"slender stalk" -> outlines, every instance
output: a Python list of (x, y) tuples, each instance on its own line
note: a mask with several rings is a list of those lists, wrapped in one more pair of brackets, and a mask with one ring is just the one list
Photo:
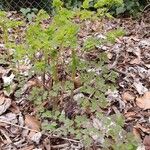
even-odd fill
[[(75, 51), (76, 50), (72, 49), (72, 73), (71, 77), (73, 82), (75, 81), (76, 73), (76, 64), (77, 66), (76, 61), (76, 56)], [(71, 92), (71, 98), (69, 99), (73, 100), (73, 90), (75, 89), (72, 89)]]
[(4, 33), (3, 36), (5, 45), (8, 41), (8, 35), (7, 28), (5, 24), (5, 22), (0, 22), (0, 26), (1, 26)]

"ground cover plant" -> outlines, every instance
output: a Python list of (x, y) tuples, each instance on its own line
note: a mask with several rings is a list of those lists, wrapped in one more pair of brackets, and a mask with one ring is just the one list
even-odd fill
[[(51, 18), (46, 11), (41, 10), (26, 24), (26, 21), (10, 19), (6, 16), (6, 12), (2, 11), (0, 13), (0, 25), (2, 32), (2, 40), (6, 47), (6, 57), (2, 55), (4, 63), (0, 62), (7, 68), (8, 65), (11, 66), (10, 77), (12, 77), (10, 82), (6, 81), (6, 78), (2, 77), (3, 81), (3, 88), (7, 97), (12, 97), (18, 100), (25, 98), (34, 108), (34, 115), (40, 119), (41, 124), (44, 135), (49, 135), (58, 139), (60, 143), (61, 139), (72, 142), (74, 145), (78, 144), (81, 146), (77, 149), (94, 149), (135, 150), (138, 145), (132, 134), (127, 132), (125, 129), (126, 122), (124, 116), (118, 111), (109, 111), (109, 110), (113, 104), (109, 99), (110, 93), (112, 93), (118, 89), (117, 80), (119, 77), (118, 71), (116, 71), (114, 67), (109, 67), (109, 56), (104, 50), (97, 48), (103, 45), (115, 44), (115, 43), (118, 38), (126, 34), (124, 29), (120, 28), (111, 30), (106, 33), (101, 27), (99, 31), (104, 32), (100, 37), (95, 35), (87, 36), (84, 40), (80, 40), (80, 34), (82, 31), (82, 26), (86, 21), (90, 21), (94, 24), (99, 19), (103, 24), (103, 18), (108, 17), (106, 18), (112, 19), (113, 17), (108, 13), (109, 9), (103, 7), (106, 5), (109, 7), (122, 4), (122, 1), (97, 1), (95, 4), (95, 8), (97, 8), (97, 12), (92, 12), (88, 9), (90, 6), (90, 1), (84, 1), (81, 10), (79, 9), (71, 10), (63, 7), (63, 2), (58, 0), (53, 0), (54, 16)], [(26, 26), (24, 33), (19, 33), (19, 28), (24, 26)], [(13, 38), (13, 31), (21, 37), (18, 39)], [(31, 127), (34, 131), (39, 132), (38, 128)], [(33, 141), (38, 143), (38, 140), (32, 138)], [(120, 104), (117, 100), (113, 102), (114, 103)], [(25, 17), (30, 11), (25, 13)], [(26, 70), (23, 66), (27, 66)], [(17, 87), (15, 86), (17, 82)]]
[[(63, 0), (63, 6), (68, 8), (69, 9), (80, 8), (85, 7), (83, 8), (87, 7), (88, 10), (95, 11), (100, 7), (104, 7), (108, 9), (111, 14), (115, 15), (126, 14), (126, 15), (129, 14), (137, 17), (139, 14), (139, 12), (143, 11), (143, 10), (149, 3), (149, 1), (147, 0), (139, 1), (141, 0), (112, 0), (114, 1), (106, 0)], [(0, 3), (0, 9), (5, 10), (19, 10), (23, 8), (24, 9), (42, 9), (42, 8), (49, 13), (53, 14), (53, 2), (49, 0), (40, 1), (42, 0), (35, 1), (27, 0), (17, 1), (15, 0), (11, 1), (5, 0), (1, 0)]]

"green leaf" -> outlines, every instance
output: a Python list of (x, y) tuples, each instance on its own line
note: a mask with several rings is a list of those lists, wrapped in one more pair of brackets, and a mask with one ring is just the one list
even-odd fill
[(21, 7), (20, 12), (25, 16), (29, 13), (31, 12), (31, 8), (22, 8)]
[(111, 31), (106, 34), (107, 40), (112, 43), (115, 43), (116, 38), (118, 38), (124, 35), (125, 33), (123, 29), (119, 28), (120, 29), (114, 30)]
[(96, 38), (94, 37), (91, 37), (87, 38), (87, 39), (84, 43), (84, 47), (83, 45), (84, 49), (84, 50), (89, 51), (93, 50), (95, 47), (100, 45), (100, 41)]
[(83, 4), (82, 5), (83, 8), (85, 9), (89, 8), (89, 3), (94, 0), (84, 0)]
[(52, 122), (54, 123), (46, 124), (42, 124), (42, 128), (45, 130), (51, 131), (55, 131), (57, 124), (58, 123)]
[(127, 10), (126, 9), (124, 6), (124, 5), (120, 7), (117, 7), (116, 10), (116, 14), (118, 15), (123, 13)]
[(63, 4), (61, 0), (53, 0), (53, 7), (60, 8)]
[(29, 19), (27, 20), (31, 22), (35, 16), (35, 13), (33, 12), (29, 13), (26, 15), (26, 18)]
[(51, 111), (47, 111), (49, 110), (46, 111), (42, 113), (42, 117), (47, 118), (52, 118), (53, 115), (52, 115)]

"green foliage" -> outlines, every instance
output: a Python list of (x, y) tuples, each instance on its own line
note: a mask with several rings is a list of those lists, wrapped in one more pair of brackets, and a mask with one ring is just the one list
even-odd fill
[(97, 46), (101, 44), (99, 40), (97, 38), (93, 37), (91, 37), (87, 38), (87, 39), (84, 43), (84, 50), (89, 51), (94, 49), (96, 45)]
[(116, 38), (118, 38), (124, 35), (125, 33), (125, 31), (123, 29), (119, 28), (120, 29), (115, 29), (106, 33), (106, 40), (105, 38), (100, 40), (101, 39), (99, 39), (95, 37), (88, 37), (85, 41), (83, 47), (85, 51), (89, 52), (93, 50), (98, 46), (102, 44), (110, 42), (110, 43), (114, 43), (116, 40)]
[[(77, 37), (76, 37), (79, 27), (70, 20), (74, 16), (73, 12), (63, 8), (60, 8), (59, 12), (55, 16), (50, 26), (46, 29), (42, 27), (41, 22), (44, 19), (49, 18), (48, 14), (42, 10), (39, 12), (36, 18), (36, 21), (29, 26), (27, 30), (26, 37), (26, 41), (27, 42), (22, 45), (17, 45), (16, 48), (16, 59), (22, 59), (23, 56), (28, 55), (30, 59), (34, 65), (33, 68), (35, 72), (39, 73), (43, 72), (52, 74), (55, 79), (56, 79), (57, 73), (56, 69), (57, 71), (58, 60), (61, 55), (62, 52), (63, 54), (63, 49), (69, 47), (72, 49), (72, 63), (74, 70), (75, 68), (76, 62), (75, 52), (74, 48), (75, 49), (77, 45)], [(43, 56), (39, 59), (35, 58), (36, 53), (39, 53)], [(49, 59), (51, 59), (51, 63), (49, 65), (48, 62)], [(56, 7), (58, 7), (57, 4), (59, 3), (55, 3)]]
[(88, 9), (90, 6), (90, 2), (92, 2), (92, 0), (84, 0), (83, 5), (82, 3), (82, 7), (85, 9)]
[(116, 8), (116, 15), (122, 14), (126, 12), (127, 12), (132, 15), (137, 16), (138, 15), (138, 11), (139, 13), (142, 8), (143, 10), (144, 5), (147, 5), (143, 2), (142, 4), (140, 1), (134, 0), (125, 0), (122, 6)]
[(112, 43), (114, 43), (116, 39), (117, 38), (124, 35), (125, 34), (124, 29), (123, 31), (120, 27), (120, 29), (114, 30), (111, 31), (106, 34), (107, 40)]
[(83, 0), (63, 0), (64, 4), (67, 8), (77, 8), (81, 7)]
[[(118, 15), (126, 13), (136, 16), (137, 16), (142, 9), (148, 4), (148, 1), (146, 0), (140, 1), (142, 0), (62, 0), (61, 5), (66, 6), (64, 7), (72, 9), (75, 8), (83, 8), (89, 10), (97, 10), (101, 8), (105, 8), (114, 15)], [(11, 1), (5, 0), (0, 0), (0, 9), (11, 10), (19, 10), (22, 8), (28, 9), (29, 8), (33, 9), (34, 8), (39, 9), (37, 10), (43, 9), (49, 13), (53, 14), (53, 10), (55, 7), (55, 3), (56, 5), (61, 1), (51, 0), (41, 0), (37, 1), (25, 0), (19, 1), (15, 0)], [(30, 11), (30, 12), (27, 17), (31, 19), (34, 15), (34, 11)]]
[(20, 11), (23, 15), (28, 21), (32, 21), (33, 19), (34, 17), (35, 19), (36, 14), (38, 11), (38, 9), (34, 8), (30, 9), (32, 8), (21, 8)]
[(42, 101), (43, 103), (45, 99), (46, 100), (48, 96), (48, 92), (46, 91), (42, 88), (33, 87), (32, 90), (31, 94), (30, 92), (29, 100), (33, 101), (36, 106), (40, 106), (42, 103)]
[(3, 32), (3, 37), (5, 45), (6, 44), (8, 44), (8, 29), (11, 28), (15, 28), (21, 25), (23, 25), (23, 22), (21, 21), (16, 21), (9, 19), (8, 19), (6, 15), (7, 15), (5, 11), (0, 11), (0, 28), (1, 28)]
[(95, 3), (94, 7), (97, 8), (108, 6), (106, 7), (111, 8), (112, 6), (116, 6), (117, 7), (122, 5), (123, 4), (123, 0), (99, 0)]
[(76, 16), (78, 16), (81, 20), (94, 19), (96, 18), (96, 16), (94, 12), (84, 9), (85, 10), (77, 10)]
[[(43, 130), (47, 130), (53, 134), (60, 136), (69, 136), (81, 141), (88, 148), (96, 141), (95, 138), (100, 141), (98, 143), (102, 149), (124, 149), (128, 147), (133, 150), (136, 146), (135, 142), (124, 130), (124, 119), (121, 114), (116, 114), (108, 116), (103, 112), (111, 105), (107, 99), (106, 92), (109, 90), (116, 90), (116, 80), (118, 76), (116, 72), (109, 70), (107, 66), (108, 60), (107, 56), (105, 52), (97, 52), (96, 47), (97, 46), (104, 42), (115, 42), (115, 39), (123, 35), (124, 32), (120, 29), (111, 31), (106, 34), (106, 39), (100, 41), (94, 37), (89, 37), (84, 43), (82, 52), (83, 56), (87, 54), (96, 53), (96, 57), (93, 59), (81, 59), (78, 55), (78, 39), (77, 35), (80, 28), (79, 24), (75, 24), (74, 18), (80, 13), (86, 18), (85, 12), (89, 10), (85, 9), (77, 14), (77, 12), (63, 8), (63, 4), (60, 0), (56, 0), (52, 2), (55, 9), (55, 14), (51, 21), (50, 25), (44, 28), (42, 22), (50, 16), (43, 10), (39, 11), (34, 22), (30, 22), (26, 31), (26, 36), (23, 43), (16, 45), (8, 40), (6, 42), (8, 47), (15, 49), (14, 56), (14, 62), (18, 62), (26, 56), (31, 62), (33, 67), (30, 71), (36, 76), (45, 77), (45, 75), (49, 75), (53, 82), (49, 88), (42, 79), (41, 85), (31, 88), (28, 99), (31, 100), (38, 110), (38, 115), (40, 115), (42, 120), (45, 120), (43, 124)], [(78, 73), (83, 84), (78, 93), (84, 95), (76, 101), (73, 94), (74, 86), (74, 82)], [(105, 1), (96, 1), (96, 8), (104, 7), (104, 3), (110, 7), (113, 5), (120, 5), (121, 1), (116, 0), (112, 1), (107, 0)], [(59, 80), (59, 66), (61, 66), (66, 74), (71, 77), (71, 79)], [(19, 26), (19, 23), (16, 24), (12, 21), (8, 21), (4, 30), (7, 34), (8, 28)], [(67, 49), (70, 53), (70, 58), (68, 63), (64, 61), (64, 57), (63, 56)], [(2, 22), (2, 26), (8, 20), (5, 13), (1, 11), (0, 16), (6, 21)], [(67, 104), (75, 108), (75, 114), (71, 107), (71, 112), (66, 110)], [(82, 6), (87, 9), (91, 1), (86, 1)], [(65, 92), (70, 94), (67, 98), (66, 102), (63, 98)], [(24, 10), (23, 14), (28, 14), (30, 10)], [(20, 87), (26, 81), (19, 79), (22, 81)], [(99, 125), (94, 125), (94, 120), (97, 123)], [(61, 106), (65, 101), (65, 107)], [(21, 96), (16, 93), (17, 98)], [(92, 12), (91, 16), (95, 14)]]
[(143, 1), (137, 0), (85, 0), (83, 3), (82, 7), (85, 9), (94, 8), (97, 10), (101, 8), (107, 8), (107, 12), (108, 10), (111, 14), (116, 15), (125, 14), (129, 14), (135, 16), (135, 17), (138, 16), (140, 11), (143, 10), (144, 6), (146, 6), (148, 3), (148, 1), (144, 0)]

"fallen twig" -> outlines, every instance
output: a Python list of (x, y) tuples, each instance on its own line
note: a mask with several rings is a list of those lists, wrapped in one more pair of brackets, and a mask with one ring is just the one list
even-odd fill
[(58, 149), (62, 148), (69, 147), (69, 143), (64, 143), (66, 144), (55, 145), (51, 145), (51, 148)]
[[(81, 141), (71, 139), (63, 137), (58, 136), (53, 134), (54, 135), (50, 135), (46, 133), (41, 132), (42, 134), (51, 138), (58, 138), (71, 142), (77, 143), (81, 143)], [(0, 119), (0, 122), (3, 123), (7, 124), (20, 128), (30, 131), (38, 133), (39, 131), (32, 129), (31, 129), (27, 127), (21, 126), (10, 122), (6, 121)]]

